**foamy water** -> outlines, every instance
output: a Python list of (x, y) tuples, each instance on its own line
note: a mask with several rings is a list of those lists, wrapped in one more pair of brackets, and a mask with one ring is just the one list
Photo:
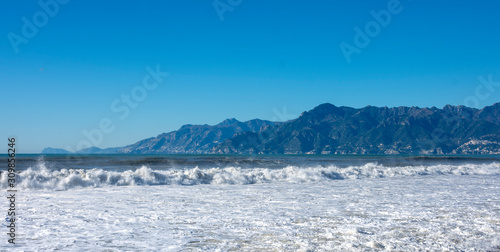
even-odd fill
[[(478, 164), (411, 166), (388, 167), (371, 162), (361, 166), (350, 166), (342, 168), (333, 165), (326, 167), (304, 167), (288, 166), (280, 169), (227, 167), (223, 168), (207, 168), (201, 169), (197, 167), (180, 169), (156, 170), (143, 166), (135, 170), (115, 171), (108, 171), (96, 168), (90, 169), (72, 169), (50, 170), (46, 168), (44, 163), (40, 162), (35, 168), (30, 168), (19, 173), (17, 177), (18, 187), (24, 189), (51, 189), (62, 190), (85, 187), (121, 186), (160, 185), (172, 185), (231, 184), (240, 185), (282, 182), (299, 183), (335, 180), (375, 178), (405, 177), (433, 175), (500, 175), (500, 163)], [(8, 178), (6, 173), (2, 173), (0, 180), (1, 189), (8, 188)]]
[[(124, 251), (342, 251), (500, 251), (500, 168), (498, 163), (459, 162), (455, 164), (441, 164), (392, 166), (370, 162), (361, 165), (300, 167), (295, 165), (285, 165), (281, 168), (243, 168), (236, 166), (220, 167), (160, 169), (142, 165), (135, 169), (110, 170), (97, 168), (87, 169), (52, 169), (49, 163), (42, 161), (35, 166), (21, 170), (16, 203), (18, 216), (16, 246), (8, 245), (6, 234), (0, 243), (2, 248), (15, 251)], [(5, 190), (5, 177), (0, 183)]]
[(290, 183), (285, 182), (249, 185), (147, 186), (133, 186), (77, 189), (62, 191), (29, 191), (19, 193), (19, 234), (17, 250), (90, 250), (94, 251), (111, 250), (155, 251), (159, 249), (167, 251), (191, 250), (226, 251), (230, 250), (257, 251), (276, 249), (282, 251), (339, 251), (394, 250), (399, 251), (434, 250), (469, 251), (474, 249), (496, 251), (500, 250), (500, 199), (499, 176), (470, 175), (466, 176), (443, 175), (438, 176)]

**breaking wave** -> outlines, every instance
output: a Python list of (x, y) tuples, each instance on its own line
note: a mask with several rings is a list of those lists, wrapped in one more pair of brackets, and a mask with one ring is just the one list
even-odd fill
[[(280, 182), (298, 183), (349, 179), (382, 178), (433, 175), (500, 175), (500, 163), (480, 164), (445, 165), (411, 166), (388, 167), (377, 163), (369, 163), (359, 166), (352, 166), (341, 168), (336, 166), (320, 167), (303, 167), (289, 166), (280, 169), (258, 168), (251, 169), (235, 167), (201, 169), (197, 167), (193, 168), (160, 170), (156, 170), (143, 166), (135, 170), (128, 170), (120, 172), (100, 169), (72, 169), (50, 170), (42, 162), (35, 168), (30, 168), (21, 172), (16, 175), (16, 187), (26, 189), (40, 189), (63, 190), (86, 187), (121, 186), (159, 185), (189, 185), (212, 184), (236, 184), (241, 185)], [(8, 188), (7, 174), (3, 171), (0, 178), (0, 188)]]

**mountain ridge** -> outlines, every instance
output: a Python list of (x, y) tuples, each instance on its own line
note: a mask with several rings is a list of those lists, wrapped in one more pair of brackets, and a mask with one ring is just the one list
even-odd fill
[(231, 117), (216, 125), (183, 125), (178, 130), (160, 134), (157, 136), (141, 140), (133, 144), (117, 148), (81, 150), (77, 153), (171, 154), (500, 154), (500, 102), (480, 109), (463, 106), (446, 105), (441, 109), (434, 107), (385, 107), (367, 106), (362, 108), (338, 107), (329, 103), (323, 103), (308, 111), (303, 112), (298, 118), (283, 122), (274, 122), (258, 119), (241, 122)]
[(358, 109), (347, 107), (338, 107), (331, 104), (322, 104), (309, 111), (302, 113), (300, 117), (288, 123), (278, 126), (271, 130), (266, 130), (256, 133), (243, 133), (233, 139), (229, 139), (212, 150), (213, 153), (226, 154), (236, 153), (257, 154), (500, 154), (499, 142), (500, 130), (500, 103), (495, 103), (480, 110), (463, 106), (454, 106), (448, 105), (443, 108), (396, 107), (392, 108), (368, 106)]

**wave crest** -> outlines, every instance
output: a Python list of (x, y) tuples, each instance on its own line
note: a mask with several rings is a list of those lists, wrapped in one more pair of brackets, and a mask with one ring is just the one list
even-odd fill
[[(237, 184), (241, 185), (280, 182), (300, 183), (309, 182), (350, 179), (377, 178), (434, 175), (500, 175), (500, 163), (482, 164), (444, 165), (416, 166), (388, 167), (375, 163), (370, 163), (360, 166), (350, 166), (342, 169), (336, 166), (320, 167), (309, 167), (301, 168), (294, 166), (290, 166), (280, 169), (258, 168), (248, 169), (236, 167), (201, 169), (197, 167), (193, 168), (161, 170), (156, 170), (143, 166), (135, 170), (129, 170), (121, 172), (98, 169), (72, 169), (48, 170), (42, 161), (37, 168), (30, 168), (17, 174), (16, 179), (16, 187), (26, 189), (46, 189), (65, 190), (73, 188), (89, 187), (118, 186), (163, 185), (188, 185), (211, 184)], [(8, 188), (8, 183), (7, 173), (3, 172), (0, 178), (0, 188)]]

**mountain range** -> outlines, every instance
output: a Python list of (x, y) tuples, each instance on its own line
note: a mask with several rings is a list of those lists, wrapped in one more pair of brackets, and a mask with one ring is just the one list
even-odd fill
[[(368, 106), (363, 108), (339, 107), (326, 103), (301, 114), (298, 118), (285, 122), (274, 122), (257, 119), (241, 122), (233, 118), (212, 126), (208, 125), (184, 125), (179, 130), (161, 134), (124, 147), (101, 149), (96, 147), (80, 150), (80, 154), (107, 154), (111, 153), (150, 154), (500, 154), (500, 103), (479, 109), (462, 106), (447, 105), (442, 108), (396, 107), (392, 108)], [(42, 153), (47, 154), (51, 153), (60, 154), (69, 153), (64, 149), (45, 148)]]

